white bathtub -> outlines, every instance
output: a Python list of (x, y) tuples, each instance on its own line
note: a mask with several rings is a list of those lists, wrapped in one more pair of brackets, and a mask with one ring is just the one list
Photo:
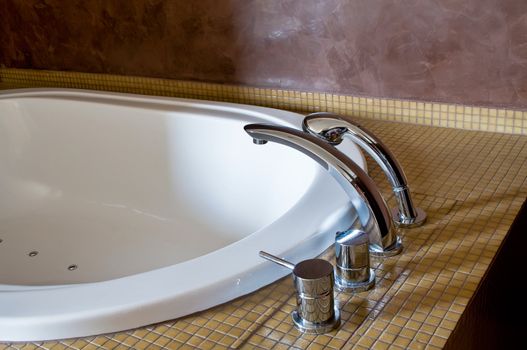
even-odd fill
[[(263, 250), (296, 261), (318, 255), (333, 242), (334, 232), (347, 227), (355, 217), (345, 195), (334, 181), (318, 164), (299, 152), (278, 144), (254, 145), (242, 127), (249, 123), (275, 123), (299, 128), (302, 116), (286, 111), (226, 103), (61, 89), (30, 89), (0, 92), (0, 341), (30, 341), (84, 336), (127, 329), (175, 318), (219, 304), (261, 288), (290, 272), (258, 257), (258, 251)], [(348, 144), (342, 149), (364, 168), (364, 159), (354, 144)]]

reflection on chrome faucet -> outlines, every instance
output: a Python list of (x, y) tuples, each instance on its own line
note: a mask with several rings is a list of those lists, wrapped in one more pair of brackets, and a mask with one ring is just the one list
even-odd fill
[(407, 180), (401, 167), (392, 153), (375, 135), (358, 124), (351, 121), (346, 120), (335, 114), (326, 112), (318, 112), (307, 115), (303, 122), (303, 126), (304, 130), (332, 145), (337, 145), (341, 143), (344, 136), (348, 136), (375, 160), (383, 170), (391, 185), (398, 207), (392, 210), (393, 220), (401, 227), (410, 227), (422, 225), (426, 219), (426, 213), (421, 209), (414, 206), (408, 185)]
[(363, 230), (368, 233), (370, 240), (370, 251), (373, 256), (392, 256), (401, 252), (402, 246), (401, 241), (397, 234), (397, 230), (393, 223), (389, 209), (372, 179), (354, 162), (343, 153), (334, 147), (316, 137), (292, 128), (273, 125), (251, 124), (245, 126), (245, 130), (253, 139), (256, 144), (264, 144), (268, 141), (276, 142), (293, 148), (307, 155), (324, 167), (343, 188), (357, 212)]

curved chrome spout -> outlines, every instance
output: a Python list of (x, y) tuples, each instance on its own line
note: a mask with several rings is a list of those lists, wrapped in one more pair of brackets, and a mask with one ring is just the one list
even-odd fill
[(273, 141), (296, 149), (307, 155), (324, 167), (342, 187), (348, 195), (352, 204), (356, 208), (363, 230), (369, 234), (370, 240), (370, 250), (372, 255), (383, 256), (390, 256), (398, 254), (401, 250), (402, 246), (395, 227), (391, 218), (390, 211), (372, 179), (356, 164), (347, 156), (334, 147), (311, 135), (289, 127), (259, 124), (251, 124), (244, 127), (245, 131), (259, 144), (263, 141)]
[(307, 115), (303, 122), (303, 126), (304, 130), (332, 145), (337, 145), (341, 143), (346, 134), (365, 151), (377, 162), (384, 172), (392, 187), (398, 206), (392, 210), (393, 219), (400, 227), (410, 227), (422, 225), (426, 219), (426, 213), (421, 209), (414, 206), (406, 178), (402, 169), (392, 152), (372, 133), (358, 124), (344, 119), (336, 114), (324, 112), (318, 112)]

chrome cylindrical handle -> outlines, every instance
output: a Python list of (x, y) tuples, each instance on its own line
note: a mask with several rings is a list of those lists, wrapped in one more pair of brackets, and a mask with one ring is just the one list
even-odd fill
[(361, 230), (355, 229), (352, 229), (337, 233), (335, 242), (336, 262), (336, 277), (335, 281), (338, 289), (347, 292), (358, 292), (370, 289), (375, 285), (375, 275), (373, 271), (370, 267), (369, 254), (369, 243), (368, 234)]
[(293, 273), (293, 278), (296, 294), (297, 309), (292, 314), (293, 321), (296, 328), (305, 333), (320, 334), (326, 333), (338, 327), (340, 323), (339, 309), (335, 307), (333, 290), (334, 280), (334, 270), (332, 264), (322, 259), (311, 259), (305, 260), (295, 265), (285, 260), (264, 252), (260, 252), (260, 256), (288, 268), (292, 267)]
[(334, 318), (334, 298), (333, 293), (334, 277), (333, 266), (327, 261), (320, 259), (309, 259), (301, 262), (296, 265), (293, 271), (293, 275), (294, 283), (297, 294), (297, 308), (298, 320), (302, 320), (302, 325), (307, 322), (314, 323), (324, 323), (330, 321)]

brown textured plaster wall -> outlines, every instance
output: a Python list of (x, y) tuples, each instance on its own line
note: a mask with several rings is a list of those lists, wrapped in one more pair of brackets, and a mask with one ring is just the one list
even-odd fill
[(515, 107), (527, 107), (527, 1), (521, 0), (198, 0), (0, 0), (0, 64), (9, 67), (121, 74), (193, 80), (259, 86), (311, 90), (386, 97), (405, 98)]

